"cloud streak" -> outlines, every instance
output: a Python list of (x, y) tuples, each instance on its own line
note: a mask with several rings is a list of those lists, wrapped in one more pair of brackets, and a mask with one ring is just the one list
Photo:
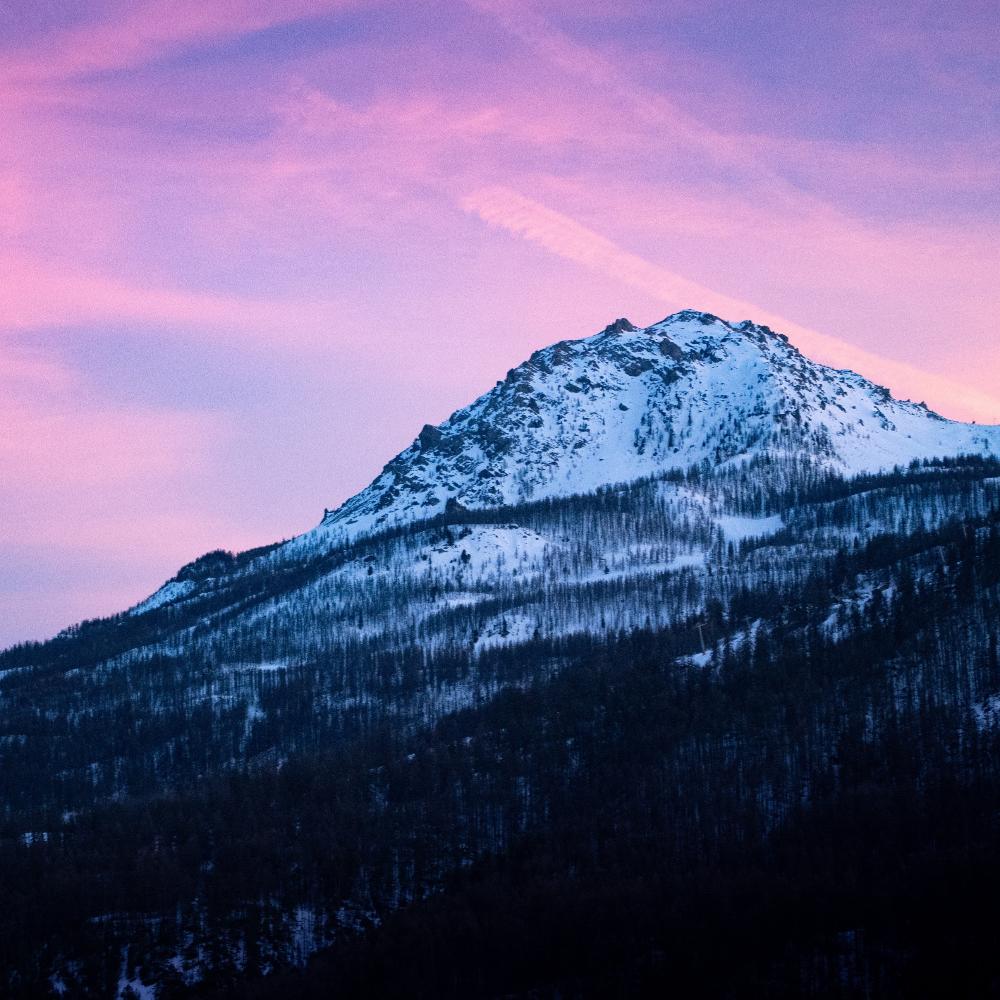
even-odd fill
[(193, 330), (227, 330), (246, 340), (260, 339), (289, 344), (321, 344), (328, 340), (343, 306), (329, 301), (286, 301), (202, 294), (179, 289), (133, 284), (101, 274), (56, 267), (20, 256), (0, 254), (0, 267), (5, 277), (0, 289), (0, 330), (12, 331), (107, 321), (187, 328)]
[(505, 187), (493, 187), (473, 191), (462, 200), (462, 208), (479, 216), (484, 222), (499, 227), (557, 255), (634, 288), (674, 309), (699, 308), (731, 320), (748, 318), (783, 332), (805, 353), (826, 364), (839, 368), (849, 368), (887, 385), (903, 396), (923, 400), (969, 419), (992, 421), (1000, 414), (1000, 397), (975, 391), (952, 380), (860, 348), (842, 339), (807, 328), (750, 302), (715, 291), (638, 256), (569, 217)]
[(347, 0), (284, 0), (279, 4), (264, 4), (242, 0), (158, 0), (151, 2), (146, 1), (108, 12), (109, 16), (66, 31), (51, 41), (43, 58), (39, 59), (37, 53), (14, 54), (6, 60), (1, 77), (19, 82), (35, 82), (103, 72), (133, 69), (151, 61), (200, 45), (338, 11), (353, 5)]

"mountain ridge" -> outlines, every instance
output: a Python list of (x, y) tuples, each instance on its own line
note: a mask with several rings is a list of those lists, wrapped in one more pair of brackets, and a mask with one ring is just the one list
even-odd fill
[[(319, 525), (291, 539), (240, 555), (241, 565), (258, 557), (276, 565), (310, 558), (391, 529), (403, 529), (466, 510), (498, 509), (555, 497), (569, 497), (704, 465), (715, 468), (765, 457), (810, 461), (844, 476), (889, 470), (923, 460), (961, 455), (1000, 455), (1000, 428), (949, 421), (921, 404), (893, 398), (889, 390), (848, 369), (834, 369), (809, 360), (781, 333), (748, 320), (732, 324), (709, 313), (687, 309), (641, 329), (622, 316), (587, 338), (558, 341), (531, 354), (492, 388), (436, 426), (425, 424), (413, 443), (388, 462), (371, 484), (335, 509), (326, 511)], [(203, 555), (130, 610), (135, 615), (194, 595), (206, 575)]]
[(809, 360), (784, 335), (748, 320), (733, 324), (709, 313), (685, 309), (642, 329), (622, 317), (588, 338), (559, 341), (535, 352), (490, 390), (437, 425), (426, 424), (412, 444), (388, 462), (371, 484), (337, 508), (325, 511), (321, 524), (300, 539), (347, 538), (378, 528), (443, 512), (449, 504), (480, 508), (582, 492), (708, 461), (713, 465), (766, 452), (807, 453), (847, 474), (884, 470), (919, 459), (959, 454), (1000, 454), (1000, 427), (980, 427), (948, 420), (919, 403), (894, 399), (889, 390), (848, 369), (834, 369)]

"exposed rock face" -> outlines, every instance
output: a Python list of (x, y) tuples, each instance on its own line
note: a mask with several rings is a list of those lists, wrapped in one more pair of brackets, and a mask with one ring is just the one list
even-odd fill
[(627, 318), (622, 317), (617, 319), (606, 327), (602, 332), (606, 334), (634, 332), (638, 330)]

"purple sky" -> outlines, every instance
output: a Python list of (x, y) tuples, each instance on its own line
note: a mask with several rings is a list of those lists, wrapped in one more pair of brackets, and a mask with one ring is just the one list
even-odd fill
[(441, 421), (546, 342), (593, 332), (621, 314), (643, 325), (685, 306), (771, 323), (820, 360), (854, 368), (953, 417), (1000, 423), (1000, 40), (996, 4), (619, 2), (491, 0), (399, 2), (202, 0), (11, 0), (0, 7), (0, 645), (45, 636), (78, 619), (120, 610), (148, 594), (184, 562), (213, 547), (243, 548), (298, 533), (367, 482), (427, 422)]

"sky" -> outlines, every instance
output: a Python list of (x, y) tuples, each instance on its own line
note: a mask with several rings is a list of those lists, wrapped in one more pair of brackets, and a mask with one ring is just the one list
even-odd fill
[(818, 360), (860, 372), (953, 418), (1000, 424), (1000, 38), (995, 2), (912, 3), (527, 0), (281, 0), (3, 0), (0, 4), (0, 645), (46, 637), (76, 621), (125, 609), (153, 591), (184, 563), (213, 548), (238, 550), (297, 534), (368, 483), (420, 430), (471, 401), (539, 346), (595, 332), (620, 315), (644, 326), (684, 307), (769, 323)]

